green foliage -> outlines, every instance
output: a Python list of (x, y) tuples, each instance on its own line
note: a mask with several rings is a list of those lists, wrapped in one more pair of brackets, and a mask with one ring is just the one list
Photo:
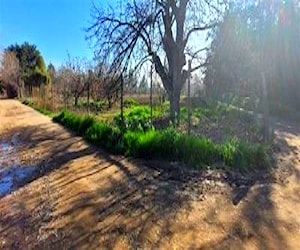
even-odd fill
[(132, 108), (138, 106), (139, 104), (135, 99), (131, 98), (130, 98), (124, 101), (124, 107), (127, 108)]
[(123, 148), (122, 146), (123, 142), (121, 130), (118, 128), (109, 126), (108, 124), (101, 122), (94, 122), (89, 128), (84, 135), (86, 139), (87, 139), (96, 144), (102, 146), (111, 152), (118, 153), (122, 153)]
[(53, 118), (54, 121), (60, 123), (64, 125), (68, 128), (75, 131), (80, 134), (85, 134), (90, 127), (94, 124), (95, 120), (93, 117), (86, 115), (78, 115), (74, 113), (72, 113), (68, 111), (63, 111), (57, 116)]
[(163, 158), (170, 159), (175, 158), (174, 143), (178, 135), (173, 129), (169, 129), (162, 131), (157, 131), (151, 130), (144, 133), (142, 132), (127, 132), (125, 135), (125, 141), (124, 145), (126, 146), (126, 154), (144, 158)]
[(46, 66), (43, 58), (40, 52), (35, 45), (32, 45), (26, 42), (21, 45), (16, 44), (8, 47), (5, 51), (10, 51), (15, 53), (19, 61), (21, 69), (22, 77), (24, 81), (25, 86), (39, 86), (42, 84), (46, 84), (50, 83), (50, 78), (47, 72)]
[[(151, 121), (151, 117), (150, 108), (146, 106), (141, 106), (133, 108), (130, 111), (124, 112), (124, 123), (125, 127), (127, 130), (136, 131), (146, 131), (152, 128)], [(119, 114), (115, 116), (114, 121), (117, 126), (121, 128), (122, 124), (121, 114)]]
[(191, 136), (185, 135), (180, 135), (177, 142), (175, 146), (177, 150), (176, 154), (178, 159), (183, 159), (183, 161), (189, 164), (196, 166), (207, 164), (207, 165), (219, 161), (219, 156), (216, 145), (210, 140), (206, 138), (202, 137)]
[[(94, 143), (102, 146), (111, 152), (119, 153), (123, 153), (129, 156), (139, 157), (148, 159), (155, 158), (179, 161), (197, 168), (218, 162), (224, 162), (228, 167), (243, 171), (250, 170), (254, 168), (261, 168), (269, 166), (269, 162), (266, 148), (262, 145), (256, 144), (247, 144), (239, 140), (234, 139), (222, 144), (216, 144), (207, 138), (188, 135), (178, 133), (175, 129), (171, 128), (159, 131), (139, 129), (133, 129), (122, 132), (119, 126), (111, 126), (105, 123), (97, 121), (92, 117), (84, 115), (83, 116), (64, 111), (52, 119), (60, 123), (84, 136), (88, 140)], [(144, 112), (135, 110), (134, 114), (139, 114)]]
[(246, 170), (270, 166), (270, 160), (266, 152), (267, 152), (266, 148), (260, 144), (247, 144), (242, 141), (235, 139), (233, 139), (219, 146), (218, 149), (220, 153), (225, 164), (229, 166), (235, 166), (244, 171)]

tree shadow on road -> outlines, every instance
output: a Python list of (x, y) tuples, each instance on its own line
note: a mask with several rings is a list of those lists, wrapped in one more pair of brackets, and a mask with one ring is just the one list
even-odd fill
[[(77, 248), (87, 246), (87, 241), (92, 248), (100, 245), (110, 247), (117, 243), (120, 237), (128, 241), (127, 244), (133, 247), (139, 247), (147, 241), (145, 235), (152, 226), (156, 226), (160, 233), (154, 233), (152, 244), (158, 244), (161, 238), (169, 237), (168, 224), (175, 217), (178, 210), (189, 208), (191, 199), (184, 191), (192, 180), (184, 170), (174, 164), (172, 172), (161, 165), (156, 165), (152, 163), (151, 167), (147, 166), (147, 162), (130, 159), (120, 156), (113, 156), (98, 148), (87, 144), (82, 139), (68, 135), (63, 129), (59, 128), (51, 131), (49, 125), (43, 125), (20, 128), (16, 128), (3, 136), (7, 138), (16, 133), (20, 134), (19, 143), (16, 147), (16, 152), (14, 156), (21, 157), (30, 153), (35, 159), (35, 165), (38, 169), (31, 176), (20, 181), (8, 192), (2, 195), (1, 200), (6, 199), (11, 192), (21, 190), (25, 186), (33, 186), (41, 180), (48, 178), (54, 181), (48, 184), (48, 190), (31, 190), (31, 193), (25, 193), (25, 200), (17, 203), (24, 203), (19, 210), (20, 215), (9, 216), (1, 220), (1, 235), (7, 235), (17, 225), (22, 226), (26, 225), (27, 244), (40, 247), (44, 246), (63, 247), (68, 246)], [(47, 223), (59, 223), (62, 217), (66, 223), (49, 230), (53, 232), (41, 238), (40, 233), (41, 224), (44, 223), (44, 218), (28, 211), (27, 203), (34, 203), (36, 207), (44, 207), (45, 201), (47, 205), (48, 216), (42, 210), (38, 213), (47, 217)], [(38, 243), (34, 239), (39, 237), (42, 239)], [(14, 220), (16, 224), (7, 223)], [(20, 219), (24, 223), (19, 223)]]

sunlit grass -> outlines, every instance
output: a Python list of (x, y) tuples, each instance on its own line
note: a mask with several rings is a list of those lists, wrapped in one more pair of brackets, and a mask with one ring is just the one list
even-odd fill
[(232, 139), (222, 143), (214, 143), (208, 138), (178, 133), (174, 128), (170, 128), (163, 130), (145, 129), (129, 129), (122, 131), (121, 127), (116, 125), (111, 125), (97, 120), (92, 117), (85, 115), (80, 115), (65, 111), (52, 119), (60, 123), (82, 135), (88, 140), (107, 149), (111, 152), (116, 152), (131, 156), (148, 159), (160, 159), (172, 161), (179, 161), (193, 168), (200, 168), (207, 165), (213, 165), (217, 163), (221, 163), (230, 168), (245, 171), (260, 168), (264, 168), (269, 166), (269, 159), (266, 146), (259, 144), (249, 144), (237, 139)]

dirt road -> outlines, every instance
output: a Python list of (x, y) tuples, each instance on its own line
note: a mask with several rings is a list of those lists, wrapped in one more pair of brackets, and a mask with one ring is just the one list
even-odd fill
[[(0, 100), (0, 248), (9, 249), (129, 249), (133, 248), (192, 249), (300, 249), (300, 130), (295, 126), (277, 125), (276, 133), (279, 146), (277, 150), (278, 169), (268, 173), (262, 173), (250, 182), (239, 178), (235, 181), (235, 174), (210, 170), (199, 173), (185, 171), (176, 164), (163, 164), (156, 162), (144, 162), (110, 155), (88, 144), (81, 138), (71, 134), (48, 118), (25, 106), (16, 101), (8, 100)], [(236, 203), (235, 198), (243, 193)]]

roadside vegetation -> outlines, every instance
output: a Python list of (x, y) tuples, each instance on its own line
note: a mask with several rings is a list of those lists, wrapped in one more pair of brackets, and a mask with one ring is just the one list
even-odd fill
[(115, 118), (114, 123), (109, 124), (99, 121), (94, 117), (83, 115), (79, 115), (65, 111), (54, 117), (53, 120), (61, 124), (83, 136), (88, 140), (103, 147), (112, 152), (125, 154), (125, 155), (150, 159), (156, 158), (174, 161), (180, 161), (194, 168), (200, 168), (206, 165), (212, 165), (218, 163), (223, 163), (224, 165), (237, 170), (248, 170), (269, 167), (269, 162), (266, 147), (260, 144), (250, 144), (238, 139), (234, 138), (222, 143), (213, 143), (209, 138), (191, 135), (181, 134), (171, 127), (161, 130), (157, 130), (150, 126), (150, 122), (147, 118), (147, 112), (141, 108), (139, 114), (129, 112), (124, 116), (125, 123), (123, 127), (119, 120), (119, 114)]
[[(144, 105), (139, 105), (136, 100), (128, 102), (128, 108), (124, 113), (123, 120), (119, 111), (115, 111), (114, 115), (103, 120), (103, 115), (92, 115), (76, 113), (66, 110), (56, 114), (45, 109), (37, 107), (31, 102), (27, 100), (22, 102), (32, 107), (43, 113), (52, 117), (54, 121), (77, 133), (93, 144), (101, 146), (110, 152), (145, 159), (157, 159), (167, 161), (177, 161), (182, 163), (187, 167), (196, 169), (200, 169), (210, 165), (243, 172), (262, 170), (270, 167), (269, 146), (256, 140), (247, 140), (243, 135), (239, 138), (230, 133), (225, 137), (213, 140), (207, 136), (194, 134), (190, 135), (182, 132), (183, 127), (175, 127), (170, 123), (161, 124), (160, 121), (165, 119), (166, 110), (162, 109), (158, 107), (154, 109), (153, 118), (155, 122), (151, 122), (150, 106)], [(199, 120), (199, 125), (192, 127), (195, 133), (203, 120), (206, 124), (208, 119), (214, 120), (222, 114), (231, 116), (235, 115), (244, 116), (245, 122), (250, 121), (246, 119), (247, 115), (240, 112), (233, 108), (229, 108), (220, 104), (214, 108), (198, 108), (193, 111), (193, 117)], [(184, 121), (185, 113), (184, 107), (181, 113)]]

